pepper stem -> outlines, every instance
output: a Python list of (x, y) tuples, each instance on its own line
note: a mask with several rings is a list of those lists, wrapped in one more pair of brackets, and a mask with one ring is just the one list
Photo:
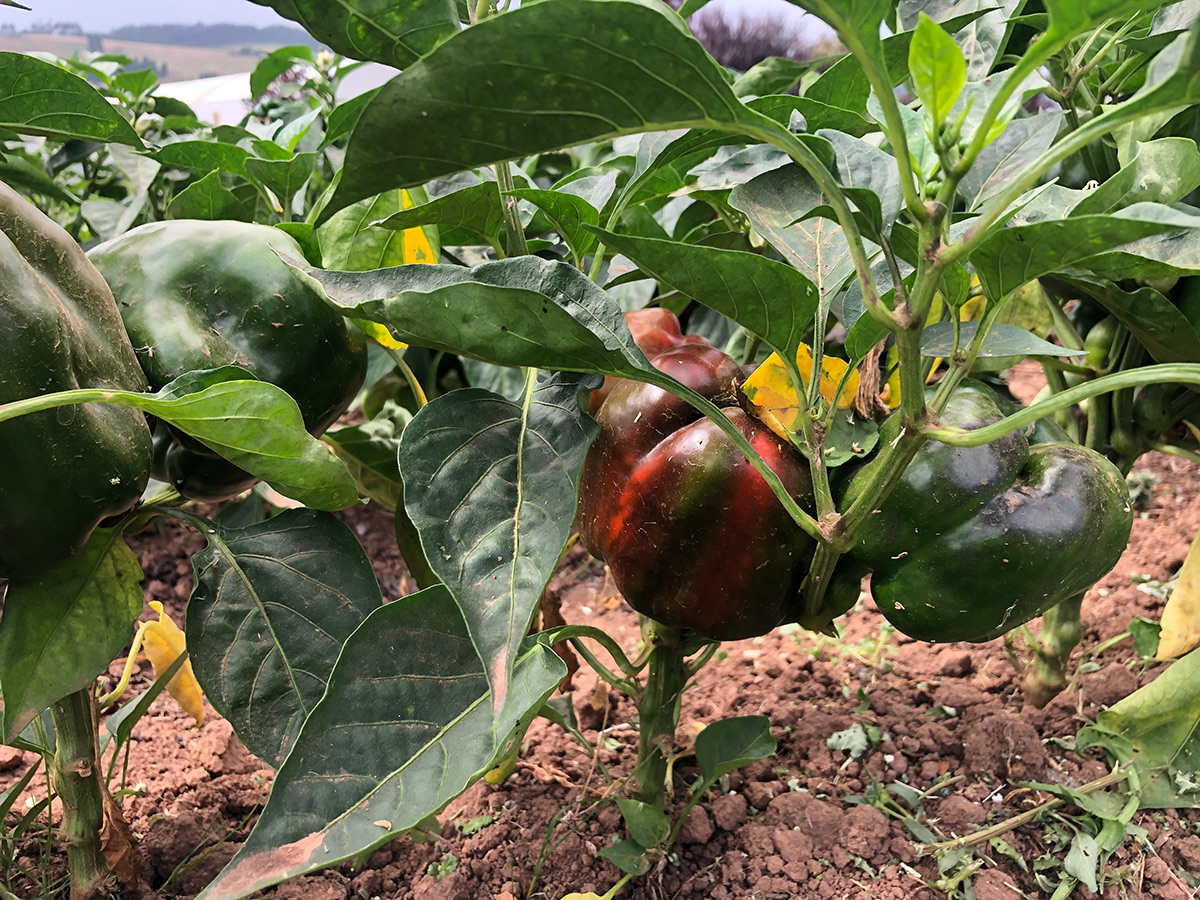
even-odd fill
[(1033, 645), (1034, 656), (1021, 682), (1021, 688), (1026, 700), (1040, 709), (1065, 689), (1068, 683), (1067, 668), (1071, 652), (1078, 645), (1081, 635), (1081, 607), (1084, 596), (1082, 592), (1049, 609), (1042, 617), (1042, 628)]
[(67, 853), (70, 875), (70, 900), (87, 900), (112, 894), (114, 878), (105, 861), (101, 844), (101, 833), (104, 823), (104, 807), (102, 789), (98, 775), (95, 707), (90, 689), (84, 689), (71, 694), (52, 705), (51, 711), (56, 737), (56, 751), (51, 766), (51, 779), (62, 805), (61, 834)]
[(682, 694), (689, 676), (686, 656), (694, 646), (683, 630), (654, 623), (651, 629), (652, 646), (649, 654), (646, 684), (638, 701), (639, 733), (638, 755), (632, 776), (636, 784), (635, 798), (649, 804), (661, 808), (669, 761), (673, 750), (680, 713)]

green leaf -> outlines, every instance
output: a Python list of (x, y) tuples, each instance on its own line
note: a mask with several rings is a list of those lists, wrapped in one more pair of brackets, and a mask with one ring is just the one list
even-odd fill
[(835, 153), (835, 172), (839, 183), (843, 186), (859, 210), (870, 217), (872, 227), (868, 234), (876, 238), (880, 232), (889, 236), (903, 206), (903, 196), (894, 158), (865, 140), (833, 131), (822, 129), (818, 134), (830, 141)]
[(664, 812), (655, 806), (634, 799), (618, 798), (617, 803), (629, 831), (630, 837), (644, 848), (653, 848), (665, 841), (670, 832), (671, 824)]
[(293, 68), (298, 61), (313, 62), (313, 49), (306, 45), (294, 45), (278, 48), (259, 61), (250, 76), (250, 98), (258, 99), (278, 77)]
[(814, 208), (827, 204), (825, 197), (811, 177), (800, 166), (790, 165), (761, 175), (730, 192), (730, 205), (747, 215), (754, 229), (816, 286), (820, 300), (825, 303), (837, 293), (854, 270), (847, 243), (840, 226), (824, 217), (798, 221)]
[(101, 94), (81, 78), (41, 59), (19, 53), (4, 51), (0, 53), (0, 127), (25, 135), (43, 136), (56, 140), (80, 139), (90, 141), (122, 143), (139, 149), (143, 146), (132, 126)]
[[(966, 59), (966, 78), (968, 82), (979, 82), (988, 75), (996, 59), (1006, 46), (1012, 27), (1010, 20), (1024, 4), (1024, 0), (992, 0), (979, 3), (961, 4), (956, 0), (901, 0), (898, 6), (897, 15), (902, 31), (909, 31), (916, 26), (920, 15), (926, 14), (953, 36)], [(978, 10), (973, 19), (962, 25), (962, 15), (952, 17), (948, 14), (959, 11), (964, 6), (977, 6)]]
[(460, 22), (454, 0), (396, 0), (383, 4), (369, 0), (347, 0), (331, 5), (325, 0), (251, 0), (261, 5), (271, 7), (282, 16), (297, 22), (312, 36), (338, 53), (356, 59), (369, 60), (404, 69), (460, 29)]
[(496, 710), (507, 701), (509, 674), (544, 588), (571, 533), (579, 479), (585, 455), (599, 429), (580, 403), (581, 395), (600, 384), (597, 378), (559, 373), (535, 385), (530, 377), (520, 404), (475, 388), (453, 391), (428, 403), (405, 429), (398, 459), (405, 484), (405, 507), (420, 536), (427, 560), (458, 603), (472, 640), (486, 668)]
[[(1042, 356), (1061, 357), (1084, 356), (1086, 351), (1077, 351), (1047, 342), (1026, 330), (1010, 324), (997, 324), (992, 327), (978, 355), (981, 359), (1014, 356)], [(943, 322), (932, 325), (923, 330), (921, 354), (926, 357), (950, 357), (954, 350), (954, 323)], [(962, 322), (960, 326), (960, 347), (965, 348), (975, 336), (979, 322)]]
[(504, 202), (495, 181), (485, 181), (416, 206), (396, 211), (375, 222), (376, 227), (398, 231), (420, 226), (433, 225), (464, 229), (477, 234), (494, 247), (499, 247), (504, 223)]
[(805, 331), (811, 328), (818, 301), (816, 286), (796, 269), (757, 254), (647, 238), (636, 238), (598, 231), (606, 245), (626, 255), (659, 282), (720, 312), (757, 335), (784, 358), (793, 358)]
[(958, 43), (928, 16), (921, 12), (909, 49), (909, 70), (915, 91), (935, 132), (943, 125), (966, 83), (966, 61)]
[(969, 209), (973, 209), (1008, 186), (1029, 165), (1049, 149), (1062, 123), (1062, 112), (1053, 111), (1010, 122), (993, 142), (986, 146), (960, 183), (959, 189)]
[(599, 850), (598, 855), (607, 860), (622, 871), (635, 876), (641, 876), (647, 874), (650, 869), (650, 862), (646, 857), (646, 848), (633, 839), (623, 839)]
[(129, 642), (144, 602), (140, 585), (142, 573), (136, 557), (125, 543), (119, 529), (98, 528), (79, 551), (37, 580), (9, 582), (0, 623), (0, 689), (4, 699), (3, 722), (4, 743), (11, 742), (31, 720), (54, 702), (91, 684)]
[(1151, 287), (1142, 287), (1132, 291), (1123, 290), (1110, 280), (1096, 277), (1080, 272), (1068, 272), (1057, 279), (1095, 300), (1119, 320), (1144, 347), (1154, 360), (1161, 363), (1200, 361), (1200, 339), (1185, 316), (1165, 295)]
[(153, 158), (166, 167), (191, 170), (198, 172), (229, 172), (241, 175), (246, 175), (245, 162), (250, 156), (249, 151), (237, 145), (210, 141), (193, 140), (195, 141), (181, 141), (161, 146), (153, 153)]
[(639, 377), (653, 371), (633, 341), (618, 305), (601, 289), (569, 264), (532, 257), (519, 257), (474, 267), (414, 265), (367, 273), (342, 273), (325, 271), (288, 261), (346, 315), (383, 323), (401, 341), (505, 365)]
[(353, 426), (343, 427), (326, 432), (323, 438), (344, 461), (355, 479), (361, 493), (391, 511), (403, 506), (403, 483), (398, 466), (397, 459), (402, 434), (413, 416), (408, 410), (389, 400), (379, 415), (372, 419)]
[(1166, 0), (1086, 0), (1044, 0), (1044, 6), (1049, 18), (1048, 35), (1065, 38), (1080, 34), (1095, 28), (1110, 19), (1121, 20), (1134, 14), (1147, 12), (1165, 4)]
[(275, 767), (286, 758), (305, 719), (321, 697), (344, 641), (383, 600), (371, 564), (351, 529), (329, 513), (310, 510), (288, 510), (261, 523), (242, 529), (227, 529), (213, 523), (203, 530), (208, 546), (193, 557), (195, 584), (187, 609), (186, 633), (194, 671), (213, 707), (229, 721), (248, 750)]
[(345, 643), (324, 697), (309, 716), (293, 750), (278, 771), (269, 801), (253, 831), (229, 865), (201, 895), (206, 900), (235, 900), (291, 877), (332, 866), (381, 846), (445, 806), (511, 750), (567, 669), (551, 650), (532, 642), (517, 659), (508, 700), (493, 732), (493, 715), (484, 672), (457, 608), (444, 587), (434, 587), (386, 605), (372, 613)]
[(989, 298), (998, 299), (1034, 278), (1073, 266), (1080, 266), (1117, 248), (1145, 238), (1188, 231), (1199, 234), (1200, 219), (1157, 204), (1137, 204), (1113, 214), (1082, 216), (1061, 220), (1050, 220), (995, 230), (982, 240), (970, 258)]
[(508, 195), (530, 202), (542, 210), (553, 224), (554, 228), (568, 245), (573, 256), (579, 261), (595, 247), (595, 239), (585, 227), (589, 225), (598, 226), (600, 212), (583, 198), (561, 190), (517, 189), (507, 193)]
[(1200, 186), (1200, 151), (1192, 139), (1171, 137), (1133, 145), (1133, 158), (1128, 160), (1118, 172), (1089, 194), (1071, 210), (1072, 216), (1113, 212), (1139, 202), (1153, 202), (1172, 205)]
[(222, 185), (219, 172), (212, 171), (183, 190), (172, 199), (166, 210), (166, 217), (170, 219), (197, 219), (213, 221), (226, 220), (250, 221), (252, 216), (238, 197)]
[[(407, 237), (404, 229), (396, 230), (376, 224), (382, 219), (411, 210), (427, 208), (406, 206), (401, 190), (391, 190), (359, 202), (338, 212), (317, 229), (323, 265), (335, 270), (361, 272), (409, 263), (435, 263), (440, 250), (434, 229), (426, 229), (425, 236), (429, 243), (428, 251), (419, 245), (405, 249)], [(417, 258), (431, 253), (433, 258)], [(419, 197), (423, 197), (423, 192), (414, 191)]]
[(332, 210), (389, 187), (421, 184), (441, 175), (623, 134), (691, 126), (708, 127), (754, 120), (734, 96), (721, 69), (692, 37), (676, 14), (656, 0), (559, 0), (522, 6), (461, 31), (388, 83), (363, 112), (348, 145), (343, 178), (331, 203)]
[(824, 463), (831, 468), (842, 465), (853, 459), (865, 458), (874, 449), (878, 442), (878, 424), (870, 418), (860, 418), (851, 410), (837, 411), (833, 417), (831, 427), (826, 437), (824, 448)]
[(708, 725), (696, 738), (696, 755), (705, 782), (710, 784), (736, 769), (772, 755), (777, 751), (777, 742), (771, 734), (769, 718), (762, 716), (748, 716), (723, 719)]
[(377, 95), (379, 88), (374, 88), (338, 104), (329, 113), (326, 125), (326, 131), (322, 143), (323, 147), (329, 146), (346, 137), (352, 132), (363, 110)]
[(1063, 872), (1078, 880), (1094, 894), (1100, 890), (1097, 883), (1097, 870), (1099, 862), (1100, 848), (1095, 838), (1082, 831), (1077, 831), (1073, 836), (1069, 850), (1063, 862)]
[(141, 409), (184, 431), (241, 468), (265, 480), (282, 494), (317, 509), (342, 509), (357, 502), (357, 492), (352, 478), (331, 450), (306, 432), (302, 415), (294, 400), (278, 386), (257, 380), (245, 369), (232, 366), (186, 373), (153, 394), (118, 391), (104, 392), (102, 400)]
[(272, 192), (277, 199), (282, 209), (288, 209), (293, 196), (305, 183), (313, 172), (316, 156), (315, 152), (304, 152), (287, 159), (269, 159), (247, 158), (244, 165), (249, 177)]

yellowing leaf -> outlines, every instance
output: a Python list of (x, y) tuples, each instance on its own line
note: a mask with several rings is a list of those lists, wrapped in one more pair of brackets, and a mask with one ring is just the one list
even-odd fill
[(351, 318), (350, 321), (373, 340), (385, 348), (397, 350), (405, 350), (408, 345), (395, 339), (383, 324), (367, 320)]
[[(152, 666), (156, 677), (167, 670), (186, 649), (185, 635), (165, 612), (161, 603), (157, 601), (151, 601), (150, 606), (159, 616), (159, 620), (146, 623), (144, 628), (143, 649)], [(201, 689), (194, 675), (191, 663), (188, 659), (167, 685), (167, 690), (189, 716), (193, 718), (197, 727), (202, 724), (204, 716)]]
[(1200, 533), (1194, 540), (1176, 580), (1173, 592), (1167, 602), (1162, 615), (1159, 647), (1156, 655), (1160, 658), (1178, 658), (1200, 644)]
[[(403, 257), (405, 264), (418, 264), (425, 263), (432, 264), (436, 262), (431, 243), (423, 227), (415, 227), (402, 231)], [(403, 209), (415, 206), (408, 190), (401, 190), (401, 201)]]
[[(755, 371), (742, 386), (743, 393), (753, 408), (754, 414), (775, 433), (786, 440), (798, 430), (801, 402), (792, 389), (787, 370), (778, 354), (773, 353)], [(831, 357), (823, 357), (820, 390), (827, 404), (833, 402), (834, 395), (848, 367), (846, 361)], [(805, 388), (811, 376), (813, 361), (810, 348), (801, 343), (797, 352), (797, 365)], [(858, 386), (859, 374), (852, 371), (838, 400), (839, 407), (853, 406)]]

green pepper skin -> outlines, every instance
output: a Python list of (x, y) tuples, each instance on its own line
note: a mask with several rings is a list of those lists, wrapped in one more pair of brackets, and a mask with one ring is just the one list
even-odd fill
[[(581, 481), (578, 523), (583, 544), (597, 557), (607, 562), (617, 588), (633, 608), (660, 623), (694, 631), (713, 640), (732, 640), (764, 634), (792, 615), (796, 594), (807, 571), (815, 544), (796, 524), (734, 443), (712, 422), (688, 404), (660, 388), (639, 382), (617, 381), (596, 415), (601, 431), (588, 454)], [(789, 492), (804, 508), (813, 508), (812, 486), (805, 461), (764, 426), (735, 406), (733, 383), (743, 372), (734, 360), (704, 341), (682, 339), (650, 357), (652, 364), (715, 402), (780, 477)]]
[[(1020, 431), (981, 447), (960, 448), (933, 441), (923, 446), (881, 508), (870, 519), (848, 557), (872, 570), (871, 589), (880, 611), (901, 633), (928, 642), (985, 641), (1000, 636), (1093, 584), (1116, 564), (1127, 544), (1132, 522), (1132, 509), (1122, 475), (1106, 458), (1086, 448), (1060, 441), (1034, 443)], [(1002, 418), (1004, 404), (985, 386), (967, 383), (954, 396), (941, 418), (943, 425), (976, 429)], [(862, 471), (850, 483), (842, 503), (848, 503), (863, 480)], [(895, 417), (884, 425), (881, 442), (898, 427)]]
[[(318, 436), (347, 409), (365, 379), (367, 360), (364, 338), (275, 254), (303, 259), (301, 247), (286, 233), (267, 226), (228, 221), (171, 220), (142, 226), (91, 250), (90, 257), (113, 288), (127, 332), (152, 388), (158, 389), (185, 372), (235, 364), (284, 389), (296, 400), (309, 431)], [(198, 443), (159, 423), (154, 432), (154, 477), (167, 482), (191, 500), (215, 501), (233, 497), (257, 480)]]
[[(0, 403), (79, 388), (145, 391), (146, 381), (125, 333), (111, 292), (76, 242), (61, 228), (11, 189), (0, 183), (0, 332), (4, 336), (0, 364)], [(134, 506), (147, 485), (150, 466), (151, 434), (141, 411), (106, 403), (87, 403), (29, 414), (0, 424), (0, 579), (33, 578), (78, 549), (102, 520)]]

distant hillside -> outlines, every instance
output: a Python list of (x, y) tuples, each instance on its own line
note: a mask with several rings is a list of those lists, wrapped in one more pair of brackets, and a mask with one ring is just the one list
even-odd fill
[[(271, 41), (237, 42), (221, 47), (152, 43), (120, 39), (105, 35), (83, 35), (0, 31), (0, 50), (20, 52), (46, 52), (67, 58), (85, 51), (121, 54), (133, 60), (135, 68), (154, 68), (163, 82), (185, 81), (210, 76), (250, 72), (264, 55), (279, 46), (301, 43), (291, 34), (286, 41)], [(258, 31), (250, 26), (249, 32)]]
[(109, 39), (158, 44), (166, 44), (196, 47), (228, 47), (232, 45), (277, 46), (304, 44), (314, 47), (320, 46), (308, 33), (298, 27), (282, 25), (260, 27), (227, 23), (213, 24), (197, 24), (192, 25), (172, 24), (146, 25), (128, 25), (115, 29), (105, 36)]

